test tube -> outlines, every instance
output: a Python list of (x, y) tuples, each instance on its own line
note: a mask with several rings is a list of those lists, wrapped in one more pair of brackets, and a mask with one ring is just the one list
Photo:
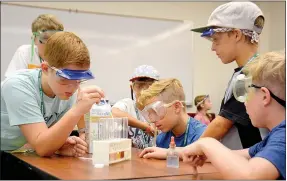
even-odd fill
[(109, 119), (108, 123), (109, 121), (109, 127), (108, 131), (109, 135), (109, 139), (114, 139), (113, 131), (114, 129), (114, 125), (112, 117), (111, 119)]
[(128, 123), (128, 119), (129, 118), (125, 117), (121, 119), (123, 119), (123, 138), (128, 138), (128, 128), (129, 130)]

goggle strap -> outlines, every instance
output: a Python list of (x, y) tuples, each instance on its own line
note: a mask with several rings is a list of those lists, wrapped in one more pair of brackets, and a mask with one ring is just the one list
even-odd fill
[(33, 61), (34, 53), (34, 46), (35, 36), (33, 33), (31, 44), (31, 56), (30, 63), (34, 62)]
[(286, 107), (286, 101), (285, 101), (281, 99), (276, 96), (270, 91), (270, 93), (271, 97), (275, 99), (278, 103), (284, 107)]

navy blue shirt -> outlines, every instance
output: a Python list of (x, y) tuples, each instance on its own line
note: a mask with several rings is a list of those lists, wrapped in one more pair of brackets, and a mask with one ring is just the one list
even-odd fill
[(279, 124), (279, 125), (272, 129), (270, 133), (260, 142), (249, 148), (249, 154), (251, 158), (254, 157), (260, 157), (266, 159), (270, 162), (276, 167), (280, 174), (280, 178), (278, 179), (282, 179), (286, 180), (286, 133), (285, 135), (286, 129), (286, 119)]
[(179, 147), (183, 147), (192, 143), (198, 139), (206, 129), (206, 125), (198, 121), (191, 117), (190, 116), (189, 123), (189, 127), (187, 135), (186, 144), (187, 145), (184, 145), (185, 133), (177, 137), (171, 132), (173, 131), (169, 131), (165, 133), (161, 133), (157, 136), (156, 143), (157, 147), (165, 148), (169, 148), (170, 141), (172, 136), (174, 136), (176, 146)]

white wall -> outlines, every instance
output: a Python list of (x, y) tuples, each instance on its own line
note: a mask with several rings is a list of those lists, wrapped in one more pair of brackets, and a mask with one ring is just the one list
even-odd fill
[[(225, 2), (40, 2), (22, 3), (18, 2), (17, 4), (22, 4), (45, 7), (50, 7), (62, 9), (70, 9), (82, 11), (113, 14), (133, 16), (164, 19), (187, 20), (193, 21), (195, 27), (205, 25), (211, 12), (219, 5)], [(223, 65), (221, 62), (210, 49), (211, 44), (207, 41), (203, 40), (198, 34), (194, 34), (193, 50), (195, 62), (194, 74), (195, 76), (194, 81), (194, 95), (201, 94), (210, 94), (214, 107), (212, 111), (218, 112), (221, 100), (224, 94), (224, 91), (235, 66), (235, 64)], [(266, 23), (261, 38), (260, 53), (285, 48), (285, 2), (255, 2), (262, 10), (265, 15)]]

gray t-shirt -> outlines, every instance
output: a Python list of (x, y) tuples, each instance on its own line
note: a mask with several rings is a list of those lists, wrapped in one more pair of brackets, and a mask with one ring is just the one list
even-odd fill
[(39, 83), (38, 78), (40, 69), (38, 69), (16, 71), (15, 74), (8, 76), (1, 84), (1, 150), (13, 150), (21, 148), (27, 142), (20, 129), (19, 125), (36, 123), (43, 122), (47, 123), (47, 127), (49, 127), (56, 123), (72, 106), (75, 102), (76, 98), (76, 93), (68, 100), (60, 100), (58, 97), (52, 98), (49, 97), (44, 94), (43, 99), (45, 110), (45, 115), (42, 115), (41, 110), (41, 95), (39, 89)]

